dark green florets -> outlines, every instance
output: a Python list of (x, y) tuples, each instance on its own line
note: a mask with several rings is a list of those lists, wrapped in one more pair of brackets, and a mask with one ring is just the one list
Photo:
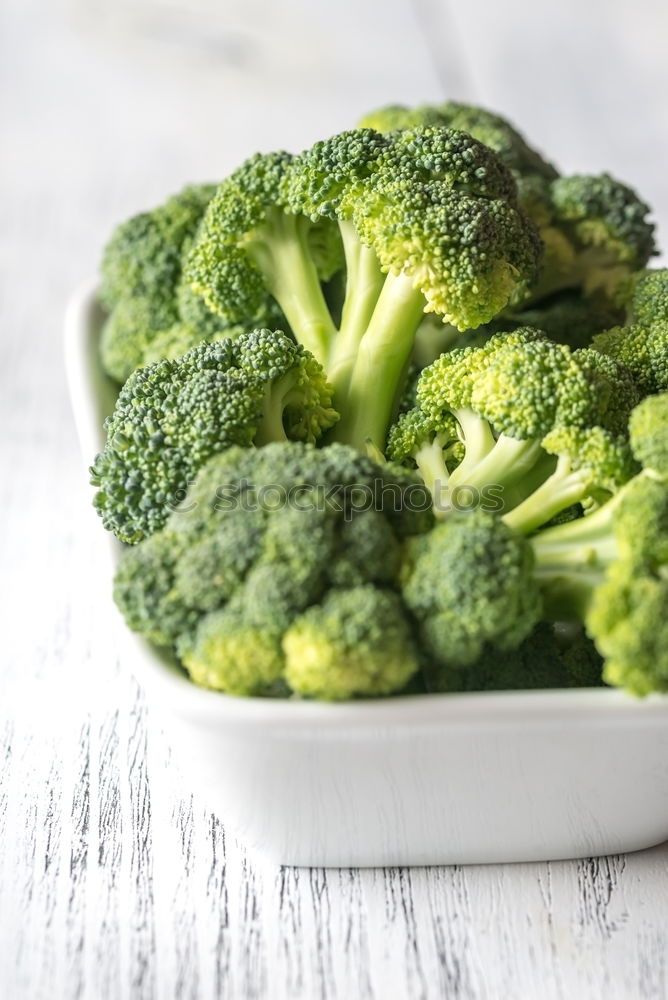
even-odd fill
[(215, 453), (233, 446), (291, 439), (313, 441), (338, 418), (330, 403), (330, 391), (322, 371), (311, 356), (281, 333), (262, 330), (246, 334), (235, 341), (225, 340), (198, 346), (176, 361), (162, 361), (133, 373), (120, 392), (113, 414), (106, 423), (107, 445), (92, 467), (92, 483), (99, 488), (94, 501), (104, 525), (130, 544), (160, 528), (204, 462)]
[(216, 190), (215, 185), (200, 185), (186, 188), (152, 211), (135, 216), (119, 226), (105, 248), (101, 270), (100, 299), (109, 313), (102, 332), (100, 349), (104, 369), (112, 377), (121, 384), (137, 368), (165, 357), (175, 357), (204, 340), (237, 335), (253, 326), (252, 318), (262, 321), (270, 319), (266, 296), (253, 315), (247, 313), (238, 329), (232, 328), (205, 306), (184, 281), (183, 264), (205, 210)]
[(643, 267), (655, 252), (654, 227), (647, 217), (650, 209), (631, 188), (605, 173), (600, 175), (577, 175), (559, 178), (534, 188), (534, 212), (545, 247), (545, 256), (541, 275), (532, 290), (533, 297), (537, 300), (562, 289), (579, 288), (587, 295), (595, 295), (614, 305), (633, 271)]
[(464, 131), (494, 151), (509, 169), (521, 176), (535, 174), (551, 179), (557, 176), (555, 168), (543, 159), (541, 155), (527, 144), (523, 136), (504, 118), (485, 109), (455, 102), (448, 102), (441, 104), (408, 108), (396, 105), (384, 107), (364, 115), (359, 127), (374, 129), (381, 133), (423, 127), (442, 127)]
[(551, 188), (552, 200), (556, 219), (572, 228), (577, 241), (583, 246), (609, 253), (611, 257), (635, 270), (643, 266), (655, 251), (654, 226), (646, 220), (651, 208), (638, 197), (635, 191), (604, 172), (597, 176), (581, 175), (559, 178), (554, 181)]

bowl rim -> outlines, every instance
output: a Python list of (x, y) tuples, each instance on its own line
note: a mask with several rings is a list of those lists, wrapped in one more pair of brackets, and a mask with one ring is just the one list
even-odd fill
[[(159, 687), (161, 696), (181, 713), (211, 722), (277, 724), (292, 727), (370, 726), (412, 727), (418, 722), (422, 724), (452, 724), (490, 721), (522, 727), (580, 718), (604, 721), (612, 718), (634, 722), (639, 718), (664, 722), (668, 717), (668, 695), (654, 694), (641, 700), (616, 688), (545, 689), (421, 694), (382, 697), (332, 703), (293, 698), (240, 697), (199, 687), (149, 643), (130, 632), (119, 617), (135, 661), (141, 661), (142, 670), (134, 670), (140, 680), (145, 677), (153, 688)], [(103, 433), (100, 418), (99, 384), (106, 381), (101, 370), (93, 371), (97, 349), (92, 339), (96, 314), (100, 308), (96, 278), (83, 282), (69, 298), (64, 321), (64, 356), (66, 377), (78, 440), (84, 461), (87, 466), (102, 445)], [(103, 560), (105, 571), (117, 558), (122, 546), (109, 536), (111, 560)]]

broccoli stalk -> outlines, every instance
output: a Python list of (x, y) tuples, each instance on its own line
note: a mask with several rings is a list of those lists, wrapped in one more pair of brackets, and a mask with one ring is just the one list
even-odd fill
[(280, 306), (298, 340), (322, 363), (328, 358), (331, 342), (337, 332), (327, 305), (320, 281), (320, 277), (309, 246), (309, 234), (313, 227), (309, 220), (302, 216), (292, 215), (278, 209), (269, 209), (261, 225), (248, 234), (246, 250), (263, 275), (268, 289)]
[(360, 337), (358, 332), (359, 347), (352, 364), (352, 371), (347, 376), (348, 362), (342, 367), (336, 349), (332, 369), (332, 382), (337, 403), (341, 407), (342, 419), (334, 434), (335, 439), (362, 447), (367, 438), (379, 445), (384, 444), (388, 428), (397, 403), (397, 394), (402, 388), (401, 379), (411, 355), (416, 330), (424, 310), (424, 296), (408, 276), (390, 274), (385, 280), (379, 297), (368, 324)]

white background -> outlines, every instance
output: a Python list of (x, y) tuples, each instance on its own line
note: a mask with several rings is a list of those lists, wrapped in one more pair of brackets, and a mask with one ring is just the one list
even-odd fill
[(564, 0), (560, 3), (415, 0), (285, 0), (185, 1), (5, 0), (0, 9), (0, 352), (0, 996), (12, 1000), (43, 998), (380, 998), (664, 998), (666, 994), (668, 850), (665, 846), (638, 855), (577, 862), (487, 868), (333, 872), (270, 869), (246, 853), (175, 780), (129, 668), (117, 660), (108, 620), (108, 585), (96, 572), (100, 543), (66, 399), (60, 349), (62, 312), (71, 289), (94, 272), (101, 246), (116, 221), (161, 199), (187, 181), (215, 179), (256, 149), (297, 148), (350, 124), (375, 104), (456, 98), (484, 103), (507, 114), (566, 171), (609, 170), (636, 186), (668, 225), (667, 6), (659, 0)]

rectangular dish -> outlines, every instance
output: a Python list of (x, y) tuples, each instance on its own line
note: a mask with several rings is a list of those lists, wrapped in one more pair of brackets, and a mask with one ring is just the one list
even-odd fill
[[(654, 696), (641, 701), (613, 689), (592, 689), (416, 696), (334, 704), (289, 700), (241, 699), (196, 688), (179, 667), (127, 631), (119, 620), (125, 658), (146, 691), (152, 717), (160, 722), (186, 782), (237, 836), (278, 863), (312, 866), (393, 866), (551, 860), (635, 850), (657, 844), (668, 837), (668, 697)], [(66, 317), (65, 352), (69, 391), (86, 466), (103, 443), (102, 421), (113, 405), (114, 389), (100, 368), (97, 347), (103, 317), (92, 283), (73, 296)], [(121, 548), (114, 543), (112, 562)]]

